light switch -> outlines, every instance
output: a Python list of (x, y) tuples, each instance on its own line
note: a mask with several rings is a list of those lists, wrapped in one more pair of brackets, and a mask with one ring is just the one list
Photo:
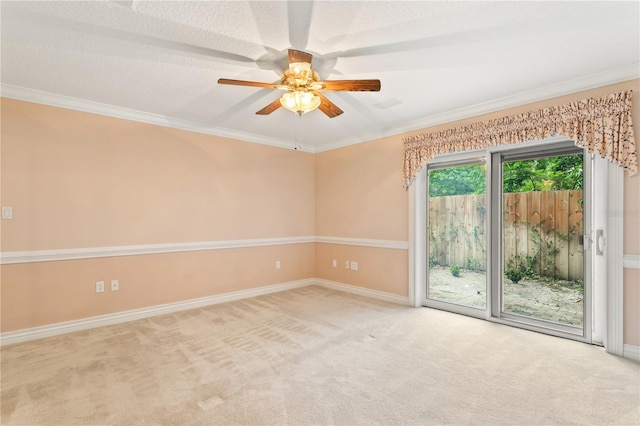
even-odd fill
[(4, 207), (3, 205), (2, 210), (2, 219), (12, 219), (13, 216), (12, 207)]

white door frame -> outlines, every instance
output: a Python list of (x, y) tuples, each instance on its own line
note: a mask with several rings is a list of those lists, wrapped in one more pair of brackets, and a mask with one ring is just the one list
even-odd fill
[(606, 160), (596, 157), (596, 166), (599, 162), (605, 166), (607, 183), (606, 206), (597, 207), (605, 210), (606, 224), (605, 242), (606, 246), (605, 254), (607, 267), (606, 306), (606, 331), (603, 337), (604, 347), (608, 353), (623, 356), (624, 352), (623, 329), (623, 259), (624, 255), (623, 248), (624, 232), (623, 228), (624, 214), (624, 176), (623, 169)]
[[(624, 205), (623, 198), (624, 181), (622, 169), (603, 159), (606, 164), (605, 168), (607, 178), (606, 205), (599, 205), (595, 208), (605, 211), (607, 229), (605, 236), (607, 244), (606, 257), (607, 272), (606, 299), (606, 327), (602, 330), (604, 346), (607, 352), (616, 355), (623, 356), (624, 351), (623, 330), (623, 210)], [(409, 188), (409, 275), (409, 301), (412, 306), (419, 307), (426, 296), (426, 264), (427, 260), (426, 229), (426, 166), (414, 179), (412, 184)], [(560, 138), (549, 138), (551, 140), (528, 142), (527, 145), (554, 143)], [(596, 236), (593, 228), (590, 234)], [(604, 167), (602, 163), (597, 167)]]

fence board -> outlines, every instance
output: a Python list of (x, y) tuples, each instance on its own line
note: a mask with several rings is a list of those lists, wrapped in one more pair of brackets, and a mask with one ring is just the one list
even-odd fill
[(583, 194), (582, 190), (574, 190), (569, 191), (568, 214), (568, 229), (570, 230), (569, 241), (568, 279), (571, 280), (583, 279), (584, 273), (583, 258), (584, 246), (580, 244), (579, 236), (584, 234), (583, 213), (582, 200)]
[(568, 191), (554, 191), (555, 203), (555, 232), (557, 253), (555, 257), (555, 265), (558, 276), (564, 277), (568, 277), (569, 273), (568, 266), (569, 251), (568, 250), (568, 222), (569, 210), (568, 212), (569, 195)]
[(541, 194), (541, 223), (542, 253), (540, 262), (542, 267), (542, 275), (550, 277), (555, 276), (555, 256), (550, 252), (555, 246), (555, 233), (553, 232), (555, 224), (555, 197), (553, 191), (543, 191)]
[(452, 240), (451, 242), (453, 246), (455, 254), (455, 261), (457, 265), (464, 267), (465, 263), (466, 249), (465, 226), (465, 217), (468, 213), (466, 207), (467, 207), (466, 200), (467, 197), (460, 195), (453, 197), (454, 201), (454, 210), (452, 213), (454, 220), (452, 232)]
[(516, 244), (514, 256), (519, 256), (524, 259), (528, 254), (528, 239), (527, 212), (527, 196), (522, 193), (515, 193), (514, 219), (514, 223), (513, 225), (515, 229), (516, 239)]
[[(528, 197), (527, 208), (528, 237), (529, 241), (528, 246), (528, 255), (533, 257), (538, 255), (541, 239), (541, 231), (540, 227), (541, 215), (541, 196), (540, 192), (529, 192), (527, 196)], [(541, 272), (541, 265), (539, 263), (533, 268), (539, 275)]]
[[(503, 252), (505, 263), (517, 256), (536, 258), (534, 269), (539, 275), (572, 280), (583, 279), (583, 248), (578, 238), (583, 232), (582, 193), (581, 189), (570, 191), (537, 191), (503, 194)], [(429, 199), (429, 257), (437, 264), (447, 266), (454, 264), (479, 270), (486, 270), (486, 238), (485, 195), (466, 195), (462, 196), (435, 197)]]
[(445, 202), (445, 213), (446, 222), (445, 237), (443, 241), (445, 247), (446, 257), (452, 264), (456, 264), (455, 255), (455, 249), (453, 244), (451, 244), (452, 237), (452, 233), (455, 225), (455, 218), (453, 215), (453, 211), (455, 207), (455, 202), (454, 197), (446, 197)]
[(515, 206), (517, 202), (515, 193), (507, 193), (503, 195), (503, 249), (504, 269), (518, 266), (515, 264), (509, 264), (513, 257), (512, 255), (505, 255), (516, 253), (516, 228), (515, 230), (516, 215)]
[(473, 250), (472, 258), (473, 268), (479, 270), (486, 271), (486, 227), (485, 223), (486, 213), (485, 195), (478, 195), (470, 197), (473, 201), (472, 228), (471, 232), (473, 240), (472, 244)]
[(437, 264), (446, 265), (449, 263), (446, 254), (446, 239), (445, 237), (447, 228), (446, 213), (446, 197), (436, 197), (429, 200), (430, 210), (430, 218), (432, 219), (433, 223), (430, 230), (431, 234), (430, 245), (432, 249), (432, 258)]

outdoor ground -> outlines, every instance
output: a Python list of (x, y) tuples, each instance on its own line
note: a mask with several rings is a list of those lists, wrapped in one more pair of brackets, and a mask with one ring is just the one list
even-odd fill
[[(571, 288), (570, 282), (549, 283), (524, 279), (516, 284), (505, 278), (504, 303), (504, 312), (550, 321), (567, 325), (582, 326), (583, 316), (583, 290), (578, 288)], [(429, 298), (485, 309), (486, 299), (486, 276), (484, 272), (480, 272), (462, 269), (460, 277), (454, 277), (447, 267), (435, 266), (429, 269)]]

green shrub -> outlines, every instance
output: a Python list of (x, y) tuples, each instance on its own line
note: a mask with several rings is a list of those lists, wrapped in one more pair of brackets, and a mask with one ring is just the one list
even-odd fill
[(505, 271), (505, 274), (508, 279), (511, 280), (512, 283), (516, 284), (524, 277), (524, 273), (519, 270), (514, 268), (510, 268)]
[(454, 277), (460, 277), (460, 266), (453, 264), (452, 266), (451, 264), (449, 268), (451, 273)]

